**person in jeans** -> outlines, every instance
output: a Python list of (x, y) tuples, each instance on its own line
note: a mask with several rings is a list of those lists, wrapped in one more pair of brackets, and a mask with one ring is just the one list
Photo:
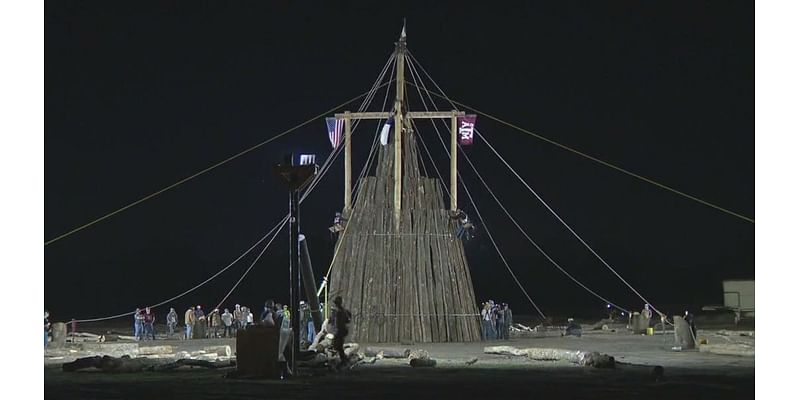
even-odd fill
[(48, 342), (48, 332), (50, 331), (50, 327), (51, 325), (48, 318), (49, 318), (49, 312), (45, 309), (44, 316), (44, 347), (47, 348)]
[(193, 307), (189, 307), (185, 313), (184, 319), (185, 325), (185, 331), (186, 339), (192, 339), (192, 332), (195, 321), (195, 316)]
[(234, 325), (234, 321), (233, 314), (231, 314), (227, 308), (226, 308), (221, 316), (221, 318), (224, 328), (224, 337), (228, 338), (232, 332), (235, 336)]
[(151, 311), (150, 307), (146, 307), (143, 315), (144, 331), (144, 335), (145, 339), (151, 340), (149, 339), (155, 340), (154, 324), (155, 320), (155, 314)]
[(144, 328), (144, 317), (140, 309), (136, 308), (134, 315), (134, 334), (135, 340), (141, 340), (143, 334)]

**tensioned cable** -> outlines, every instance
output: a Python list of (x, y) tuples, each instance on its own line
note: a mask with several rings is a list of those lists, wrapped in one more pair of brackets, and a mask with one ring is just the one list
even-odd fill
[[(478, 216), (485, 231), (506, 268), (520, 289), (545, 322), (548, 319), (538, 306), (532, 299), (511, 268), (495, 241), (476, 204), (459, 172), (457, 171), (459, 182), (462, 186)], [(424, 141), (419, 134), (420, 141), (425, 149), (427, 154), (431, 156)], [(431, 158), (434, 169), (436, 169), (437, 175), (441, 178), (441, 174), (433, 159)], [(413, 69), (410, 67), (412, 79), (414, 79)], [(448, 155), (447, 147), (442, 140), (443, 145)], [(441, 142), (441, 138), (438, 134), (437, 136)]]
[[(67, 232), (45, 242), (45, 246), (60, 240), (132, 207), (174, 188), (188, 181), (255, 150), (296, 130), (332, 112), (345, 106), (350, 103), (367, 95), (373, 90), (371, 90), (348, 100), (334, 107), (295, 126), (284, 131), (277, 135), (229, 157), (202, 170), (148, 195), (100, 217), (83, 225), (77, 227)], [(382, 85), (387, 85), (392, 82), (388, 82)]]
[[(202, 282), (176, 296), (150, 306), (149, 307), (154, 308), (158, 307), (178, 299), (206, 284), (230, 268), (243, 258), (263, 241), (279, 227), (276, 225), (260, 239), (247, 250), (239, 256), (227, 266), (220, 270), (216, 273)], [(132, 311), (128, 312), (105, 317), (86, 319), (75, 320), (75, 322), (85, 323), (86, 322), (95, 322), (114, 319), (133, 315), (136, 311)], [(288, 214), (284, 219), (288, 219)]]
[[(343, 146), (338, 146), (335, 150), (331, 152), (324, 163), (320, 173), (315, 175), (310, 185), (300, 199), (300, 203), (303, 202), (327, 173), (335, 160), (342, 152)], [(239, 279), (215, 308), (219, 308), (229, 297), (243, 280), (249, 273), (271, 244), (285, 225), (288, 221), (289, 215), (287, 214), (278, 230), (264, 248)], [(384, 67), (373, 85), (372, 92), (367, 97), (358, 109), (359, 112), (365, 110), (372, 101), (379, 87), (379, 84), (383, 79), (392, 59), (390, 59)], [(352, 129), (351, 135), (355, 133), (357, 127), (360, 120), (357, 120)], [(392, 82), (391, 75), (389, 82)], [(387, 89), (387, 97), (388, 95), (388, 87)]]
[(243, 280), (250, 271), (260, 259), (281, 231), (288, 221), (288, 218), (284, 218), (283, 221), (270, 240), (258, 255), (253, 261), (247, 269), (217, 305), (214, 309), (218, 309), (229, 297), (235, 290)]
[[(655, 306), (645, 298), (612, 267), (579, 235), (561, 218), (537, 192), (530, 187), (527, 183), (496, 150), (476, 128), (475, 133), (487, 144), (492, 151), (512, 172), (523, 184), (568, 230), (599, 260), (632, 291), (643, 301), (651, 306), (657, 313), (662, 314)], [(429, 75), (429, 79), (436, 84)], [(415, 61), (416, 65), (420, 63)], [(456, 105), (451, 102), (454, 106)]]
[[(477, 176), (486, 189), (507, 216), (517, 228), (536, 249), (554, 266), (579, 286), (584, 289), (597, 298), (618, 309), (624, 312), (630, 313), (630, 311), (617, 305), (603, 297), (585, 285), (563, 268), (539, 245), (535, 242), (510, 213), (495, 194), (484, 179), (467, 154), (459, 143), (458, 148)], [(428, 96), (434, 109), (439, 111), (429, 94)], [(412, 64), (409, 68), (413, 76), (416, 72)], [(438, 136), (442, 135), (436, 127), (434, 121), (434, 128)], [(423, 98), (422, 101), (423, 105), (428, 112), (428, 107)], [(446, 132), (450, 132), (450, 128), (443, 122), (445, 126)], [(418, 94), (422, 99), (422, 93), (417, 86)], [(420, 77), (419, 83), (425, 86)], [(444, 145), (443, 139), (440, 139)]]
[(458, 105), (464, 108), (470, 109), (488, 118), (536, 138), (563, 149), (635, 178), (651, 184), (678, 195), (744, 220), (749, 222), (754, 223), (754, 219), (699, 198), (656, 181), (590, 155), (523, 128), (477, 109), (473, 107), (450, 99), (431, 77), (420, 63), (415, 59), (413, 55), (409, 52), (411, 58), (434, 84), (441, 93), (429, 92), (434, 95), (444, 99), (454, 105)]
[[(467, 195), (481, 223), (483, 228), (501, 259), (506, 268), (523, 293), (542, 318), (544, 322), (548, 319), (538, 306), (532, 299), (511, 268), (508, 262), (499, 248), (481, 214), (470, 192), (460, 174), (458, 173), (459, 182)], [(425, 146), (424, 141), (420, 136), (420, 142)], [(427, 150), (426, 153), (430, 154)]]
[[(290, 215), (287, 213), (282, 220), (266, 234), (248, 249), (227, 266), (199, 284), (174, 297), (151, 306), (151, 308), (155, 308), (175, 300), (201, 287), (215, 278), (227, 270), (248, 254), (279, 227), (283, 228)], [(326, 174), (333, 162), (333, 160), (341, 151), (340, 147), (337, 152), (332, 152), (323, 164), (322, 172), (314, 177), (312, 183), (304, 193), (300, 200), (301, 204), (307, 198), (322, 178)], [(119, 318), (135, 314), (133, 311), (105, 317), (88, 319), (74, 320), (76, 323), (95, 322)], [(377, 85), (385, 75), (386, 65), (381, 75), (371, 89), (372, 95), (383, 85)], [(277, 235), (277, 231), (274, 236), (264, 248), (257, 258), (256, 261), (262, 256)], [(358, 109), (363, 110), (371, 101), (372, 97), (368, 95), (364, 102)], [(234, 289), (255, 264), (255, 263), (255, 260), (234, 287)]]

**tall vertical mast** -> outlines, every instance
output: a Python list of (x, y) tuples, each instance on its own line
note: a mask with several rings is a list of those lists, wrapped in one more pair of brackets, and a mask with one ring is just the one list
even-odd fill
[(404, 69), (406, 46), (406, 40), (405, 25), (403, 27), (400, 38), (396, 45), (396, 64), (397, 68), (396, 75), (397, 79), (396, 84), (396, 89), (394, 131), (394, 212), (395, 231), (399, 231), (401, 210), (402, 178), (402, 142), (401, 138), (404, 118), (402, 106), (404, 98)]

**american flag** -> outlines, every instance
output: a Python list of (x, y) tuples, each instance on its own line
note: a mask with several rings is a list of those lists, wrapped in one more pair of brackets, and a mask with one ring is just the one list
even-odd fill
[(327, 127), (329, 139), (333, 148), (336, 149), (341, 142), (343, 134), (342, 133), (343, 129), (344, 121), (343, 119), (339, 119), (332, 117), (327, 117), (326, 120)]

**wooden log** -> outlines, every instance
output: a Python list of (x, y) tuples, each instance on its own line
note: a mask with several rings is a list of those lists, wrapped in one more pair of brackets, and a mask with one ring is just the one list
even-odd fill
[(170, 345), (161, 345), (157, 346), (148, 346), (146, 347), (140, 346), (138, 352), (139, 355), (147, 355), (170, 354), (175, 352), (174, 347)]
[(411, 367), (435, 367), (436, 365), (436, 361), (437, 360), (428, 358), (429, 359), (410, 359), (409, 363)]
[(370, 357), (379, 355), (377, 354), (382, 354), (384, 358), (406, 358), (410, 355), (411, 351), (410, 349), (385, 348), (373, 347), (368, 347), (364, 349), (365, 356)]
[(221, 345), (219, 346), (208, 346), (203, 349), (206, 353), (213, 354), (223, 357), (230, 357), (232, 353), (229, 345)]
[(521, 356), (540, 361), (566, 361), (583, 366), (590, 366), (598, 368), (614, 368), (615, 362), (613, 357), (595, 352), (590, 352), (549, 348), (532, 348), (520, 349), (510, 346), (490, 346), (484, 348), (484, 353), (491, 354)]
[(198, 367), (214, 369), (233, 367), (236, 365), (231, 361), (214, 361), (190, 359), (179, 359), (177, 361), (165, 364), (154, 365), (152, 368), (153, 371), (162, 371), (173, 370), (182, 367)]

